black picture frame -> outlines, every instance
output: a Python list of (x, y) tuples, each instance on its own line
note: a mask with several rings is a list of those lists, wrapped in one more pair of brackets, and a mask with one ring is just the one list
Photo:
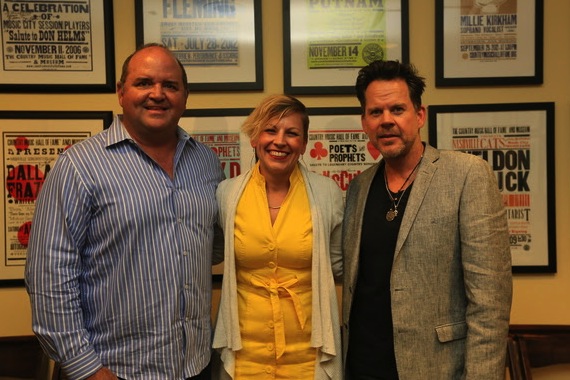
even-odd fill
[[(234, 25), (239, 29), (233, 33), (222, 32), (219, 27), (208, 28), (200, 38), (196, 31), (180, 33), (193, 28), (197, 28), (193, 23), (197, 25), (219, 22), (213, 17), (208, 21), (202, 20), (201, 24), (193, 22), (196, 18), (183, 16), (161, 15), (158, 11), (163, 9), (161, 0), (135, 0), (135, 19), (136, 45), (140, 46), (149, 43), (162, 43), (171, 49), (185, 67), (189, 81), (188, 86), (190, 91), (203, 92), (234, 91), (253, 91), (264, 90), (264, 78), (262, 42), (262, 13), (261, 0), (237, 0), (232, 8), (236, 14)], [(215, 44), (216, 48), (209, 49), (199, 49), (196, 45), (199, 38), (209, 39)], [(224, 37), (235, 38), (235, 44), (223, 51)], [(197, 0), (187, 0), (186, 5), (191, 9), (198, 4)], [(164, 34), (160, 28), (166, 24), (171, 25), (171, 31), (165, 26)], [(203, 53), (204, 62), (200, 64), (198, 55)], [(227, 54), (233, 58), (223, 58), (222, 54)], [(181, 44), (184, 39), (188, 42), (185, 47)], [(216, 59), (212, 54), (218, 54)], [(239, 36), (243, 37), (240, 41)]]
[[(113, 111), (0, 111), (0, 157), (2, 164), (0, 171), (5, 181), (5, 185), (2, 195), (3, 215), (0, 219), (0, 230), (3, 238), (0, 250), (0, 287), (17, 287), (24, 286), (24, 276), (25, 256), (27, 241), (35, 204), (35, 199), (26, 199), (18, 205), (17, 197), (9, 191), (10, 173), (11, 168), (17, 165), (25, 165), (36, 166), (35, 172), (39, 174), (39, 168), (47, 164), (52, 165), (57, 158), (58, 152), (47, 155), (42, 152), (35, 153), (35, 149), (24, 150), (25, 143), (19, 142), (22, 146), (18, 147), (17, 139), (35, 139), (34, 143), (28, 146), (35, 148), (60, 148), (68, 143), (64, 141), (56, 143), (53, 139), (71, 138), (76, 139), (85, 139), (109, 127), (113, 120)], [(17, 150), (26, 153), (20, 155)], [(38, 181), (39, 175), (32, 181)], [(25, 181), (21, 177), (17, 181)]]
[[(111, 93), (115, 91), (115, 54), (112, 0), (91, 1), (87, 0), (60, 0), (61, 5), (80, 7), (80, 11), (70, 13), (53, 10), (23, 11), (16, 10), (12, 7), (16, 2), (5, 0), (0, 0), (1, 17), (0, 38), (3, 58), (0, 65), (0, 92), (5, 93)], [(27, 36), (28, 40), (22, 41), (13, 35)]]
[(508, 0), (496, 10), (500, 13), (489, 15), (481, 13), (481, 9), (474, 6), (468, 9), (463, 0), (435, 0), (435, 24), (436, 58), (435, 63), (436, 87), (467, 86), (487, 86), (534, 85), (543, 83), (543, 29), (544, 7), (543, 0)]
[[(370, 50), (366, 58), (362, 58), (362, 63), (358, 62), (361, 58), (349, 58), (355, 62), (345, 63), (348, 61), (333, 63), (326, 63), (320, 68), (308, 68), (309, 45), (308, 38), (309, 32), (303, 30), (314, 21), (301, 21), (309, 18), (308, 2), (301, 0), (283, 0), (283, 41), (284, 63), (284, 90), (285, 94), (302, 95), (355, 94), (354, 84), (359, 69), (374, 60), (379, 59), (397, 60), (408, 63), (409, 59), (409, 9), (408, 0), (389, 0), (385, 2), (379, 2), (373, 6), (385, 7), (382, 11), (384, 19), (390, 20), (385, 30), (381, 31), (382, 36), (388, 39), (383, 48), (377, 43), (364, 44), (367, 38), (362, 37), (358, 38), (346, 37), (355, 41), (349, 43), (344, 38), (336, 41), (336, 45), (328, 42), (319, 42), (319, 37), (314, 37), (313, 46), (316, 50), (320, 47), (331, 46), (338, 50), (345, 56), (356, 46), (360, 57), (369, 46), (376, 46), (376, 50)], [(349, 15), (352, 9), (344, 6), (341, 13)], [(371, 12), (364, 11), (365, 16), (359, 13), (359, 17), (370, 17)], [(397, 30), (390, 29), (391, 24), (395, 26)], [(363, 27), (362, 33), (370, 32)], [(334, 7), (334, 2), (330, 2), (330, 7)], [(320, 18), (323, 18), (325, 13), (321, 12)]]
[(555, 104), (551, 102), (538, 103), (437, 105), (429, 106), (428, 110), (429, 140), (430, 144), (439, 148), (459, 150), (479, 155), (486, 159), (497, 176), (499, 188), (502, 192), (509, 220), (510, 239), (513, 264), (513, 273), (557, 273), (556, 252), (556, 240), (554, 148), (554, 122)]

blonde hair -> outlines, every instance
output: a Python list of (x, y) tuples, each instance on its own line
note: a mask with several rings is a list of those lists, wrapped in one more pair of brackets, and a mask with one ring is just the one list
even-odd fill
[(285, 95), (270, 95), (261, 101), (261, 102), (251, 113), (244, 122), (241, 128), (242, 132), (248, 136), (251, 141), (256, 141), (260, 134), (270, 121), (276, 118), (279, 120), (289, 115), (298, 113), (302, 116), (303, 126), (303, 136), (305, 143), (308, 139), (309, 117), (305, 105), (297, 99), (291, 96)]

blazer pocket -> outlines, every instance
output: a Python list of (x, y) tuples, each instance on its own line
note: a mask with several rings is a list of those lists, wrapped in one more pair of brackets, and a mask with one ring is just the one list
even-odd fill
[(435, 328), (439, 342), (443, 343), (455, 340), (462, 339), (466, 338), (467, 332), (467, 325), (465, 321), (460, 322), (456, 322), (437, 326)]
[(458, 222), (457, 217), (457, 213), (455, 212), (446, 213), (442, 212), (441, 213), (435, 216), (430, 219), (430, 224), (443, 225), (453, 224), (457, 224)]

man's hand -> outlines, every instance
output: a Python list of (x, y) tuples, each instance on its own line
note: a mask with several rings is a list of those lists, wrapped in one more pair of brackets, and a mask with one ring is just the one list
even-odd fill
[(115, 380), (119, 379), (117, 377), (112, 371), (105, 367), (103, 367), (94, 374), (88, 377), (86, 380)]

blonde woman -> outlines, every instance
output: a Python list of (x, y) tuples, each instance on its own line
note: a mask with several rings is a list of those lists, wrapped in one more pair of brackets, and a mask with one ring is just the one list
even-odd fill
[(217, 196), (225, 239), (225, 261), (220, 308), (215, 331), (214, 346), (223, 362), (215, 372), (221, 379), (340, 379), (342, 371), (339, 321), (334, 278), (341, 275), (342, 265), (340, 238), (343, 209), (342, 192), (333, 180), (309, 171), (298, 162), (307, 147), (309, 119), (304, 105), (297, 98), (281, 95), (266, 97), (241, 126), (255, 151), (257, 162), (251, 170), (238, 177), (224, 181), (218, 186)]

